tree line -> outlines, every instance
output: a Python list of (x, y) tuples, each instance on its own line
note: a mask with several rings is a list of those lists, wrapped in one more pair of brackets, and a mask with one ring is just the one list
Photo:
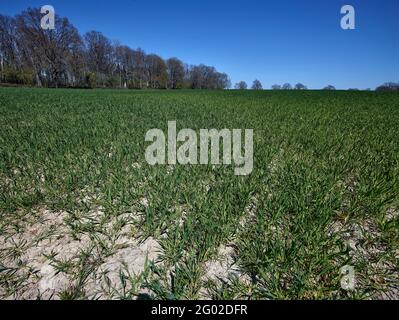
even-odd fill
[(179, 89), (183, 88), (200, 89), (225, 89), (231, 86), (230, 80), (227, 74), (219, 72), (213, 67), (202, 64), (198, 65), (189, 65), (174, 57), (166, 60), (155, 54), (147, 54), (140, 48), (134, 49), (119, 43), (114, 43), (100, 32), (96, 31), (90, 31), (81, 36), (78, 31), (69, 21), (66, 17), (56, 16), (56, 28), (52, 30), (45, 30), (40, 27), (41, 16), (40, 9), (30, 8), (13, 17), (0, 14), (0, 82), (5, 83), (24, 85), (35, 85), (41, 87), (99, 87), (145, 89)]
[[(284, 83), (283, 85), (275, 84), (271, 86), (271, 90), (308, 90), (307, 86), (301, 83), (297, 83), (294, 87), (289, 83)], [(399, 83), (387, 82), (377, 87), (374, 91), (381, 92), (399, 92)], [(245, 81), (241, 81), (236, 83), (234, 87), (237, 90), (244, 90), (248, 89), (248, 85)], [(263, 90), (262, 83), (257, 79), (253, 81), (251, 88), (253, 90)], [(337, 89), (332, 85), (328, 85), (321, 89), (326, 91), (333, 90)], [(349, 88), (348, 91), (359, 91), (359, 89), (355, 88)], [(372, 91), (369, 87), (366, 91)]]
[[(294, 87), (290, 84), (286, 83), (282, 85), (278, 85), (276, 84), (271, 86), (272, 91), (273, 90), (293, 90), (291, 89), (300, 90), (305, 90), (309, 89), (305, 85), (301, 83), (297, 83)], [(251, 89), (254, 90), (263, 90), (263, 86), (261, 82), (257, 79), (255, 79), (252, 84)], [(234, 87), (235, 89), (239, 90), (243, 90), (248, 89), (248, 85), (245, 81), (241, 81), (237, 83), (236, 83)], [(331, 86), (328, 87), (331, 87), (335, 89), (335, 88)]]
[[(271, 86), (272, 91), (273, 90), (307, 90), (308, 88), (307, 86), (301, 83), (297, 83), (294, 87), (289, 83), (285, 83), (282, 85), (275, 84)], [(261, 82), (257, 79), (255, 79), (252, 84), (251, 89), (254, 90), (263, 90), (263, 86)], [(248, 85), (245, 81), (241, 81), (237, 83), (236, 83), (234, 87), (235, 89), (240, 90), (244, 90), (248, 89)], [(336, 90), (335, 86), (329, 85), (325, 87), (324, 86), (323, 90)]]

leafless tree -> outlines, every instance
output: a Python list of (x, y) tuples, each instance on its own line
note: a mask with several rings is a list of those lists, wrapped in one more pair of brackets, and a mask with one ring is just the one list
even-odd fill
[(134, 51), (126, 46), (120, 45), (116, 45), (114, 49), (115, 54), (115, 58), (117, 73), (119, 76), (119, 87), (127, 88), (129, 84), (132, 80), (134, 68)]
[(43, 30), (40, 25), (41, 15), (39, 9), (28, 9), (16, 17), (16, 24), (17, 32), (19, 36), (18, 43), (24, 54), (24, 59), (29, 59), (36, 75), (37, 83), (40, 87), (43, 78), (48, 85), (57, 87), (68, 83), (68, 65), (71, 61), (72, 51), (74, 47), (79, 47), (81, 43), (81, 39), (77, 30), (67, 19), (56, 16), (57, 26), (55, 29)]
[(168, 83), (168, 88), (174, 89), (178, 89), (184, 87), (184, 67), (183, 62), (176, 58), (171, 58), (166, 61), (166, 62), (169, 80)]
[(8, 16), (0, 15), (0, 80), (3, 81), (5, 77), (4, 72), (6, 68), (18, 68), (19, 62), (17, 59), (17, 53), (16, 36), (15, 32), (16, 30), (15, 19)]
[(243, 90), (247, 89), (248, 86), (247, 85), (245, 81), (241, 81), (235, 84), (235, 89), (239, 90)]
[(137, 89), (142, 89), (147, 87), (148, 81), (148, 75), (146, 69), (146, 55), (144, 51), (142, 49), (138, 48), (138, 49), (133, 51), (133, 76), (132, 81), (130, 85), (130, 87)]
[(301, 83), (297, 83), (295, 86), (295, 90), (307, 90), (307, 87), (303, 84)]
[(287, 83), (285, 83), (284, 85), (283, 83), (282, 89), (285, 90), (291, 90), (292, 88), (291, 84)]
[(159, 56), (154, 54), (146, 55), (146, 68), (148, 75), (148, 86), (153, 89), (162, 89), (167, 88), (168, 77), (166, 64), (164, 60)]
[(217, 75), (217, 89), (227, 89), (231, 87), (231, 82), (229, 76), (225, 73), (221, 73), (217, 72), (216, 77)]
[(89, 31), (84, 35), (84, 39), (86, 50), (86, 55), (87, 63), (89, 71), (94, 72), (96, 75), (99, 82), (102, 86), (105, 86), (108, 79), (114, 75), (113, 73), (116, 69), (116, 64), (114, 60), (114, 49), (109, 39), (104, 36), (101, 32), (93, 31)]
[(251, 88), (254, 90), (263, 90), (263, 87), (260, 81), (256, 79), (257, 80), (254, 80)]
[(221, 73), (217, 72), (215, 68), (201, 64), (197, 66), (192, 66), (187, 68), (187, 74), (188, 72), (187, 78), (188, 86), (193, 89), (221, 89), (230, 88), (231, 84), (229, 77), (225, 73)]
[(388, 82), (376, 88), (376, 91), (383, 92), (395, 91), (399, 91), (399, 83), (389, 82)]

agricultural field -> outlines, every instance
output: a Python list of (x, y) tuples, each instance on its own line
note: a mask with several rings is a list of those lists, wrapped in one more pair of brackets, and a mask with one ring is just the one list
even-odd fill
[[(399, 299), (399, 94), (353, 91), (214, 91), (202, 90), (161, 91), (0, 88), (0, 299)], [(145, 134), (149, 129), (160, 128), (166, 133), (169, 120), (175, 120), (178, 128), (254, 129), (254, 166), (251, 175), (237, 177), (229, 165), (148, 165), (145, 159)], [(348, 290), (342, 287), (343, 269), (346, 265), (354, 268), (355, 288)]]

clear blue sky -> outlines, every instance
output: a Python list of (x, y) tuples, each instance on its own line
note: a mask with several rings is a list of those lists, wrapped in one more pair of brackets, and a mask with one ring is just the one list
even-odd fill
[[(301, 82), (312, 88), (319, 88), (331, 84), (344, 89), (349, 87), (372, 88), (386, 81), (399, 82), (399, 0), (393, 0), (283, 0), (277, 1), (257, 0), (196, 0), (111, 0), (68, 0), (1, 0), (0, 13), (13, 15), (28, 7), (37, 7), (47, 4), (54, 5), (57, 14), (68, 17), (81, 33), (94, 29), (102, 32), (112, 40), (117, 40), (134, 48), (141, 47), (148, 53), (156, 53), (165, 58), (175, 56), (188, 63), (196, 64), (203, 63), (214, 66), (219, 70), (229, 74), (233, 84), (243, 79), (250, 84), (257, 77), (267, 89), (274, 83)], [(356, 30), (341, 30), (340, 25), (340, 7), (346, 4), (352, 4), (356, 10)]]

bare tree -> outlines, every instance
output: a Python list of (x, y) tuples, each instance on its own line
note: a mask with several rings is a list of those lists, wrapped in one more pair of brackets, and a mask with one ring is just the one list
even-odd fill
[(146, 68), (146, 55), (144, 51), (142, 49), (138, 48), (138, 49), (133, 51), (133, 75), (132, 82), (130, 86), (131, 87), (138, 89), (142, 89), (147, 87), (148, 83), (148, 76)]
[(93, 31), (89, 31), (84, 35), (84, 39), (86, 50), (87, 63), (89, 71), (94, 72), (96, 75), (98, 80), (102, 86), (105, 86), (108, 78), (113, 75), (113, 71), (115, 71), (116, 67), (114, 63), (114, 49), (109, 39), (104, 36), (101, 32)]
[(327, 86), (322, 89), (325, 90), (336, 90), (336, 88), (334, 86), (330, 85)]
[(295, 86), (295, 90), (307, 90), (307, 87), (303, 84), (301, 83), (297, 83)]
[(167, 68), (165, 63), (163, 59), (157, 55), (151, 54), (146, 56), (146, 70), (148, 74), (148, 83), (150, 88), (155, 89), (162, 89), (167, 88), (167, 83), (168, 79)]
[(128, 83), (132, 81), (133, 73), (134, 66), (133, 68), (134, 58), (134, 51), (128, 47), (117, 44), (114, 49), (115, 54), (116, 70), (119, 77), (119, 86), (124, 88), (128, 88)]
[(67, 59), (67, 65), (68, 83), (73, 86), (86, 86), (86, 80), (85, 82), (87, 68), (87, 64), (85, 58), (85, 53), (84, 48), (83, 41), (79, 41), (79, 42), (71, 44), (71, 52)]
[(248, 86), (247, 85), (245, 81), (241, 81), (235, 84), (235, 89), (239, 90), (243, 90), (247, 89)]
[(184, 67), (183, 62), (176, 58), (171, 58), (166, 61), (166, 62), (169, 80), (168, 83), (168, 87), (172, 89), (176, 89), (183, 88), (184, 86)]
[(251, 88), (254, 90), (263, 90), (263, 87), (260, 81), (256, 79), (257, 80), (254, 80)]
[(15, 29), (15, 19), (8, 16), (0, 15), (0, 81), (5, 81), (5, 76), (4, 74), (5, 68), (10, 68), (15, 69), (18, 67), (17, 50)]
[(196, 89), (219, 89), (230, 88), (231, 84), (229, 77), (225, 73), (221, 73), (217, 72), (215, 68), (201, 64), (197, 66), (186, 66), (186, 81), (189, 88)]
[(221, 73), (217, 72), (216, 74), (217, 80), (217, 85), (216, 89), (227, 89), (231, 87), (231, 82), (229, 76), (225, 73)]
[(81, 39), (77, 30), (72, 24), (70, 24), (67, 18), (56, 17), (57, 27), (53, 30), (45, 30), (40, 27), (41, 14), (39, 9), (28, 9), (16, 17), (16, 24), (19, 37), (18, 42), (21, 47), (26, 59), (30, 59), (31, 64), (35, 71), (38, 85), (43, 84), (41, 79), (45, 79), (48, 85), (57, 87), (61, 85), (65, 85), (68, 81), (68, 65), (71, 61), (70, 60), (73, 48), (78, 47), (81, 43)]
[(284, 85), (283, 83), (282, 89), (285, 90), (291, 90), (292, 88), (291, 84), (287, 83), (285, 83)]
[(395, 91), (399, 91), (399, 83), (389, 82), (388, 82), (376, 88), (376, 91), (383, 92)]
[(207, 83), (207, 79), (211, 73), (211, 70), (209, 70), (209, 67), (202, 64), (197, 66), (192, 66), (190, 69), (190, 87), (194, 89), (207, 89), (209, 84)]

